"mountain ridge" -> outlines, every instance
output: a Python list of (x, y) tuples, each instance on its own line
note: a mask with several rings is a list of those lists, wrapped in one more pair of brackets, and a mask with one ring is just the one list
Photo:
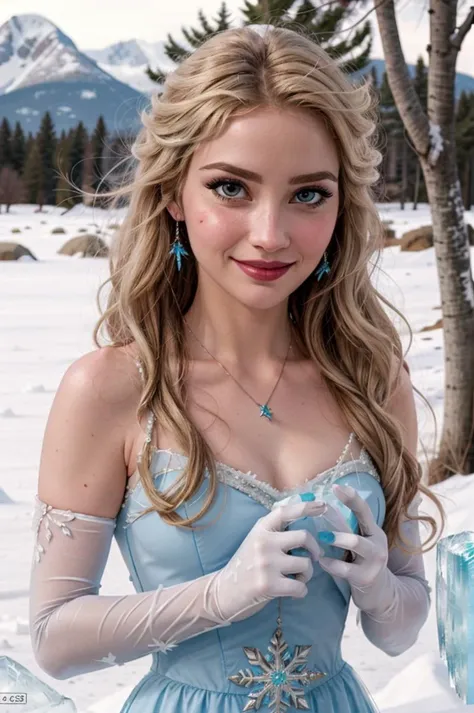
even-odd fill
[(0, 27), (0, 116), (5, 116), (12, 122), (19, 121), (25, 131), (37, 132), (44, 112), (49, 111), (57, 131), (72, 129), (81, 119), (89, 131), (93, 130), (98, 118), (102, 114), (111, 131), (135, 131), (139, 124), (139, 109), (144, 108), (145, 95), (117, 79), (99, 66), (95, 60), (79, 50), (71, 38), (45, 17), (37, 14), (14, 15), (14, 16)]
[[(139, 113), (149, 104), (150, 96), (159, 86), (146, 75), (146, 66), (171, 71), (174, 65), (165, 54), (165, 42), (161, 40), (154, 43), (136, 39), (121, 41), (100, 49), (81, 51), (70, 37), (44, 16), (32, 13), (13, 16), (0, 27), (0, 117), (5, 116), (13, 123), (18, 120), (26, 131), (36, 132), (45, 111), (50, 112), (57, 131), (68, 130), (82, 120), (88, 130), (92, 131), (101, 113), (110, 131), (135, 132), (140, 126)], [(457, 72), (455, 92), (458, 98), (462, 90), (474, 93), (474, 76)], [(380, 82), (385, 66), (384, 59), (372, 59), (365, 68), (353, 76), (365, 75), (374, 67)], [(416, 66), (409, 64), (409, 70), (412, 77)]]

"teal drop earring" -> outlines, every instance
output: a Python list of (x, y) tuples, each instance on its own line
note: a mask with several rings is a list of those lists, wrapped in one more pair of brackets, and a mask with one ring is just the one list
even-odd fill
[(169, 252), (169, 254), (173, 254), (175, 257), (176, 265), (179, 272), (181, 270), (182, 260), (182, 256), (188, 256), (188, 253), (185, 249), (180, 240), (179, 226), (179, 222), (176, 220), (176, 228), (175, 239)]
[(331, 268), (327, 257), (327, 252), (325, 251), (324, 253), (322, 265), (317, 268), (315, 272), (316, 277), (319, 282), (325, 274), (329, 274)]

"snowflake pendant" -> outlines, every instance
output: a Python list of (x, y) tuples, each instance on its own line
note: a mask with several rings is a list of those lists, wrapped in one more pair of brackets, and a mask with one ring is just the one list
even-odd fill
[(188, 255), (188, 253), (184, 247), (179, 240), (175, 240), (169, 252), (169, 253), (174, 255), (176, 260), (177, 269), (180, 271), (182, 263), (182, 257)]
[(260, 406), (260, 416), (264, 416), (266, 418), (271, 421), (272, 419), (273, 413), (272, 411), (268, 405), (265, 404)]
[(272, 638), (268, 650), (271, 656), (265, 656), (258, 648), (244, 647), (244, 652), (251, 666), (261, 669), (263, 673), (259, 674), (249, 669), (245, 671), (241, 669), (237, 674), (229, 676), (229, 680), (239, 686), (248, 687), (263, 684), (259, 689), (249, 693), (248, 701), (242, 712), (253, 710), (259, 710), (263, 703), (269, 699), (269, 709), (277, 713), (284, 713), (290, 707), (300, 710), (309, 710), (309, 706), (302, 688), (293, 687), (293, 683), (298, 683), (304, 686), (325, 676), (327, 674), (306, 669), (307, 658), (311, 649), (311, 645), (296, 645), (292, 655), (288, 650), (288, 646), (283, 637), (282, 629), (278, 626)]

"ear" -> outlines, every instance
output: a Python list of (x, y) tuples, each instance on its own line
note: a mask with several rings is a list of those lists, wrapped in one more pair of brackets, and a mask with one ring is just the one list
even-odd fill
[(178, 205), (176, 201), (173, 201), (168, 204), (167, 209), (170, 214), (175, 221), (183, 221), (184, 219), (184, 214), (183, 212)]

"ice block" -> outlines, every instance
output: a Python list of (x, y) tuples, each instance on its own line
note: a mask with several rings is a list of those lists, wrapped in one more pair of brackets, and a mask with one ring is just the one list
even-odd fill
[(442, 538), (437, 544), (436, 599), (436, 608), (439, 650), (441, 658), (446, 664), (451, 685), (461, 700), (467, 704), (474, 704), (474, 532), (464, 530), (463, 532)]
[(26, 668), (10, 657), (3, 655), (0, 659), (0, 713), (77, 713), (77, 709), (72, 700), (63, 696), (34, 675)]

